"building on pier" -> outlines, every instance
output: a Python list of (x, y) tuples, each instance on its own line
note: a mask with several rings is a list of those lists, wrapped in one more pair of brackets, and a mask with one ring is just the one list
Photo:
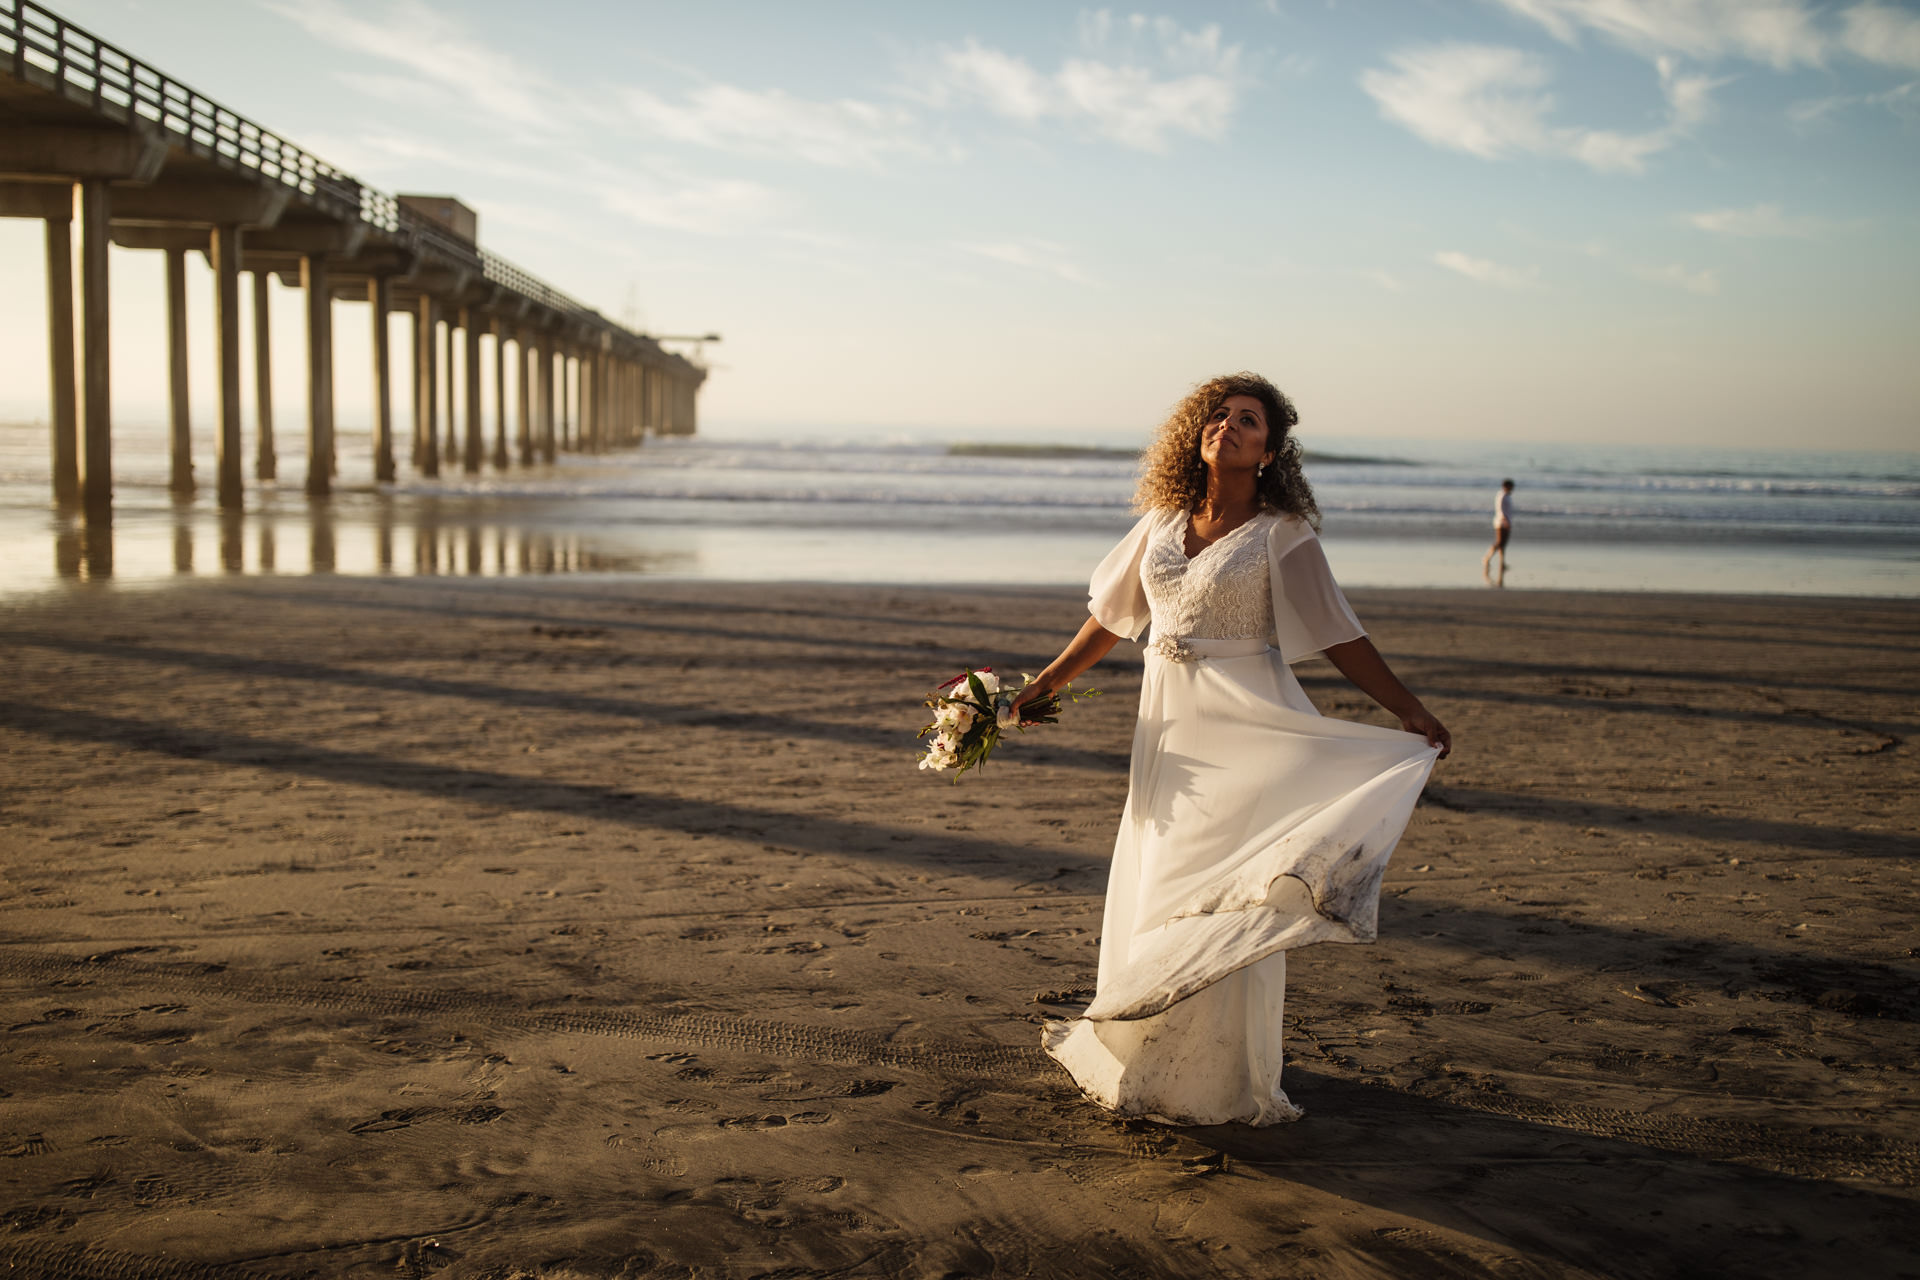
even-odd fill
[[(42, 219), (46, 227), (53, 497), (101, 519), (112, 512), (112, 421), (108, 350), (108, 244), (168, 255), (172, 487), (184, 495), (196, 487), (188, 433), (185, 255), (203, 254), (214, 274), (218, 421), (215, 468), (220, 506), (244, 505), (241, 380), (255, 378), (259, 421), (251, 467), (257, 479), (275, 479), (277, 459), (267, 296), (272, 277), (303, 290), (306, 300), (308, 493), (327, 495), (340, 465), (334, 442), (332, 303), (365, 301), (373, 311), (373, 480), (392, 481), (399, 465), (387, 337), (396, 312), (412, 319), (409, 464), (423, 475), (550, 463), (561, 450), (598, 451), (636, 444), (646, 433), (691, 434), (704, 367), (622, 326), (479, 246), (475, 213), (453, 197), (383, 194), (33, 2), (0, 0), (0, 216)], [(459, 420), (439, 394), (440, 369), (458, 345), (465, 355)], [(485, 438), (480, 353), (483, 337), (494, 343), (494, 438)], [(242, 369), (240, 300), (243, 276), (252, 281), (253, 368)], [(516, 403), (507, 403), (510, 362)]]

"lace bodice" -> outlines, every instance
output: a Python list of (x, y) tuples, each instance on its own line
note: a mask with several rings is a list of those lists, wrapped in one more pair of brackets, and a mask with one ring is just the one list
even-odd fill
[(1141, 564), (1140, 577), (1150, 607), (1153, 633), (1157, 637), (1244, 639), (1267, 637), (1273, 629), (1272, 591), (1269, 570), (1268, 531), (1274, 517), (1264, 513), (1251, 518), (1189, 558), (1183, 550), (1189, 519), (1164, 520), (1149, 538)]
[(1365, 634), (1334, 579), (1317, 537), (1308, 523), (1287, 514), (1263, 513), (1221, 538), (1189, 560), (1183, 550), (1189, 515), (1164, 509), (1146, 513), (1092, 573), (1088, 603), (1093, 618), (1116, 636), (1135, 639), (1151, 624), (1157, 637), (1234, 640), (1268, 637), (1287, 662), (1296, 663)]

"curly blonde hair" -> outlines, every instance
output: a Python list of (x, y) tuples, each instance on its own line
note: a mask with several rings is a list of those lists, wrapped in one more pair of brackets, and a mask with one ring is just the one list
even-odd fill
[(1252, 396), (1262, 402), (1269, 433), (1268, 444), (1276, 456), (1255, 481), (1258, 499), (1264, 507), (1301, 518), (1318, 530), (1321, 518), (1312, 490), (1302, 471), (1302, 449), (1291, 433), (1299, 418), (1291, 401), (1265, 378), (1247, 371), (1216, 377), (1200, 384), (1176, 405), (1143, 455), (1142, 469), (1134, 501), (1135, 510), (1143, 513), (1159, 509), (1193, 511), (1205, 495), (1207, 468), (1200, 455), (1201, 434), (1206, 421), (1227, 398), (1237, 395)]

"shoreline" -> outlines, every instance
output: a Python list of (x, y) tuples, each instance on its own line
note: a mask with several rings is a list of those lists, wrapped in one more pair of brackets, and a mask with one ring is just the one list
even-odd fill
[[(782, 1267), (854, 1274), (1109, 1274), (1124, 1264), (1175, 1277), (1474, 1273), (1582, 1277), (1676, 1274), (1897, 1270), (1918, 1246), (1920, 966), (1906, 945), (1920, 861), (1910, 755), (1920, 738), (1920, 603), (1520, 592), (1354, 590), (1357, 610), (1396, 669), (1457, 738), (1387, 871), (1377, 945), (1303, 948), (1289, 966), (1287, 1088), (1308, 1119), (1268, 1130), (1169, 1128), (1100, 1114), (1038, 1053), (1038, 1021), (1069, 1014), (1092, 985), (1107, 855), (1123, 796), (1141, 659), (1130, 644), (1088, 678), (1106, 693), (954, 785), (913, 769), (920, 696), (965, 661), (1036, 670), (1078, 624), (1078, 589), (251, 576), (5, 602), (0, 634), (17, 677), (0, 710), (10, 778), (0, 902), (1, 1065), (10, 1093), (0, 1185), (20, 1209), (0, 1259), (69, 1259), (88, 1249), (279, 1275), (455, 1268), (454, 1274), (746, 1277)], [(1301, 681), (1327, 715), (1380, 719), (1322, 662)]]
[[(544, 520), (510, 510), (473, 513), (315, 510), (301, 506), (228, 517), (205, 509), (137, 511), (100, 528), (52, 511), (0, 513), (0, 534), (16, 553), (0, 566), (0, 599), (77, 579), (164, 582), (243, 575), (377, 577), (485, 576), (489, 578), (606, 575), (637, 581), (820, 583), (876, 586), (947, 584), (1073, 586), (1085, 576), (1125, 530), (1066, 528), (1010, 531), (791, 523)], [(1899, 543), (1839, 543), (1822, 547), (1753, 541), (1680, 544), (1533, 539), (1514, 546), (1505, 590), (1648, 591), (1665, 593), (1891, 600), (1920, 598), (1920, 552)], [(1399, 537), (1383, 531), (1347, 536), (1334, 531), (1323, 540), (1337, 577), (1352, 589), (1485, 590), (1478, 568), (1485, 545), (1480, 536)]]

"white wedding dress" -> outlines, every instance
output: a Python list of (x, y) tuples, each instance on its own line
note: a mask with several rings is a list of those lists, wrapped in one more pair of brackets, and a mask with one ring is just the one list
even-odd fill
[(1042, 1044), (1092, 1099), (1115, 1111), (1181, 1124), (1272, 1123), (1300, 1116), (1281, 1087), (1286, 950), (1314, 942), (1372, 942), (1384, 869), (1438, 753), (1417, 735), (1320, 716), (1289, 666), (1365, 634), (1336, 584), (1312, 528), (1296, 518), (1268, 513), (1254, 518), (1189, 558), (1184, 553), (1187, 513), (1163, 510), (1144, 517), (1094, 572), (1090, 612), (1108, 631), (1134, 639), (1151, 623), (1127, 799), (1111, 864), (1095, 998), (1082, 1018), (1047, 1023)]

